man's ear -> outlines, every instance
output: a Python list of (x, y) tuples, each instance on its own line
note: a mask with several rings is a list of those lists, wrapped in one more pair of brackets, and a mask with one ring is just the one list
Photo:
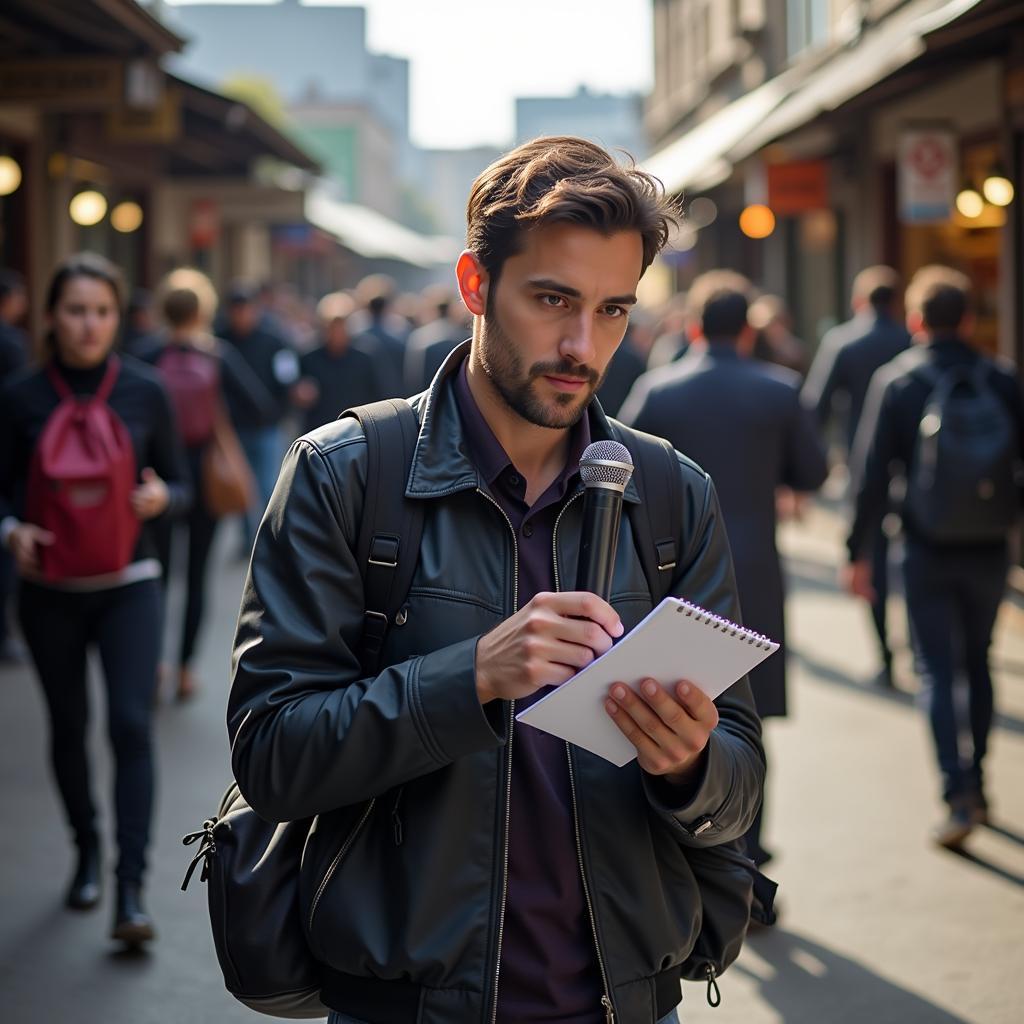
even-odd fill
[(737, 351), (743, 356), (747, 357), (752, 356), (757, 338), (757, 332), (749, 323), (744, 325), (737, 337), (736, 344)]
[(906, 325), (909, 332), (912, 336), (915, 336), (924, 330), (923, 314), (919, 311), (909, 311), (906, 316)]
[(489, 277), (475, 253), (466, 249), (459, 257), (456, 268), (457, 282), (462, 300), (469, 311), (476, 316), (483, 316), (486, 310)]

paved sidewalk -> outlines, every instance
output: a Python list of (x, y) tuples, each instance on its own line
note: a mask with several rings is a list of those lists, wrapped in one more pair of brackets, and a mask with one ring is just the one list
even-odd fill
[[(1024, 985), (1021, 957), (1024, 908), (1024, 613), (1007, 604), (1000, 620), (995, 654), (1002, 718), (993, 742), (991, 780), (997, 828), (970, 838), (968, 858), (932, 850), (926, 838), (938, 809), (925, 721), (912, 702), (913, 677), (904, 650), (899, 658), (900, 693), (880, 695), (864, 683), (873, 670), (867, 612), (834, 589), (840, 523), (829, 512), (815, 508), (804, 525), (784, 531), (792, 582), (790, 638), (794, 716), (769, 725), (767, 739), (773, 760), (767, 840), (780, 855), (769, 871), (782, 885), (780, 927), (751, 938), (739, 962), (722, 978), (722, 1006), (707, 1008), (702, 985), (685, 985), (684, 1024), (1010, 1024), (1021, 1019)], [(60, 906), (71, 855), (45, 764), (45, 721), (37, 688), (28, 670), (0, 670), (0, 821), (0, 1021), (4, 1024), (242, 1024), (259, 1020), (227, 997), (214, 962), (201, 885), (177, 891), (189, 857), (179, 838), (212, 811), (229, 774), (223, 717), (229, 647), (243, 570), (225, 559), (232, 537), (218, 544), (208, 629), (202, 644), (203, 694), (190, 705), (161, 704), (158, 715), (160, 788), (149, 898), (161, 935), (150, 955), (126, 958), (108, 943), (110, 898), (96, 914), (72, 915)], [(109, 765), (102, 736), (102, 700), (94, 681), (94, 738), (101, 755), (97, 791), (109, 807)]]
[(792, 587), (788, 621), (793, 716), (767, 723), (766, 738), (773, 771), (769, 784), (767, 842), (779, 855), (766, 871), (780, 883), (781, 920), (777, 928), (752, 936), (736, 965), (721, 980), (723, 1004), (714, 1011), (704, 1004), (702, 986), (686, 984), (685, 1024), (955, 1024), (1010, 1024), (1024, 1019), (1024, 787), (1024, 615), (1020, 607), (1005, 603), (998, 624), (993, 656), (1000, 716), (992, 741), (988, 773), (997, 828), (975, 831), (962, 857), (930, 847), (926, 836), (939, 815), (938, 790), (926, 721), (913, 696), (915, 688), (900, 600), (892, 600), (889, 613), (897, 631), (899, 693), (879, 693), (866, 682), (876, 669), (868, 610), (835, 589), (843, 523), (826, 509), (814, 507), (805, 521), (782, 531)]

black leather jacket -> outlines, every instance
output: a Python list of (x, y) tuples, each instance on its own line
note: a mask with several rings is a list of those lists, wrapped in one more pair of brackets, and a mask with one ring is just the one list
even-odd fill
[[(237, 627), (228, 717), (234, 775), (254, 810), (273, 822), (317, 816), (303, 855), (300, 889), (310, 948), (326, 968), (322, 998), (328, 1005), (366, 1021), (463, 1024), (493, 1020), (507, 868), (507, 793), (514, 746), (513, 705), (496, 700), (481, 708), (475, 690), (474, 661), (477, 639), (517, 609), (517, 539), (466, 453), (450, 379), (461, 358), (453, 354), (430, 391), (412, 400), (422, 425), (406, 494), (428, 503), (419, 562), (402, 623), (389, 630), (381, 674), (362, 678), (357, 654), (364, 608), (360, 573), (354, 555), (366, 479), (366, 441), (353, 419), (329, 423), (294, 442), (258, 534)], [(650, 1022), (678, 1001), (678, 970), (700, 930), (700, 898), (683, 847), (708, 847), (744, 834), (760, 802), (764, 770), (759, 724), (746, 679), (718, 699), (720, 723), (710, 738), (703, 777), (683, 807), (633, 763), (621, 769), (568, 745), (577, 818), (579, 852), (602, 974), (619, 1022)], [(679, 456), (685, 511), (673, 592), (731, 619), (739, 615), (728, 543), (710, 478), (683, 456)], [(628, 630), (649, 611), (652, 600), (624, 515), (611, 601)], [(583, 501), (570, 495), (554, 531), (556, 580), (574, 580)], [(595, 402), (589, 412), (594, 440), (610, 437), (609, 422)], [(640, 500), (630, 484), (625, 501)]]

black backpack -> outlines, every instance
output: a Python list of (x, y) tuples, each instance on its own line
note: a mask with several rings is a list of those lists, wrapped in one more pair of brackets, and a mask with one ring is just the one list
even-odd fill
[[(265, 822), (251, 809), (234, 781), (223, 796), (217, 815), (183, 839), (184, 844), (201, 843), (182, 884), (185, 890), (197, 865), (202, 861), (201, 881), (208, 881), (208, 901), (215, 948), (228, 991), (252, 1010), (290, 1019), (327, 1016), (320, 999), (319, 966), (306, 945), (298, 891), (300, 857), (314, 818), (279, 824)], [(345, 411), (360, 422), (367, 440), (367, 485), (356, 553), (363, 575), (366, 607), (361, 650), (361, 670), (368, 675), (377, 674), (388, 628), (404, 615), (403, 607), (417, 564), (423, 526), (423, 502), (404, 498), (420, 424), (407, 400), (390, 399)], [(759, 873), (738, 841), (705, 848), (687, 849), (686, 854), (701, 891), (703, 906), (701, 929), (694, 950), (681, 967), (682, 978), (708, 983), (708, 1002), (717, 1007), (720, 998), (715, 980), (740, 953), (751, 915), (764, 924), (774, 923), (772, 904), (776, 885)], [(615, 424), (612, 428), (634, 457), (642, 503), (629, 509), (639, 554), (655, 603), (668, 592), (677, 560), (683, 502), (676, 452), (667, 441)]]
[(911, 527), (925, 539), (939, 543), (980, 543), (1004, 540), (1019, 516), (1018, 447), (1015, 425), (1008, 407), (992, 386), (992, 368), (986, 359), (973, 364), (943, 370), (933, 365), (924, 366), (915, 372), (931, 386), (918, 429), (913, 458), (908, 474), (904, 510)]

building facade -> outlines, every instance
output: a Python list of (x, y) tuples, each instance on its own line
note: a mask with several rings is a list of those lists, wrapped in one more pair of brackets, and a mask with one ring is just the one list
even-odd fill
[(871, 263), (890, 262), (907, 278), (927, 262), (948, 262), (970, 274), (979, 294), (979, 338), (986, 347), (1022, 362), (1024, 222), (1021, 211), (1024, 123), (1024, 7), (1013, 0), (744, 0), (730, 5), (701, 0), (655, 0), (656, 85), (646, 111), (656, 150), (646, 165), (700, 214), (683, 231), (680, 249), (670, 257), (677, 288), (706, 266), (726, 263), (748, 272), (764, 289), (783, 295), (795, 312), (799, 333), (814, 344), (828, 325), (846, 316), (850, 282), (858, 270)]

